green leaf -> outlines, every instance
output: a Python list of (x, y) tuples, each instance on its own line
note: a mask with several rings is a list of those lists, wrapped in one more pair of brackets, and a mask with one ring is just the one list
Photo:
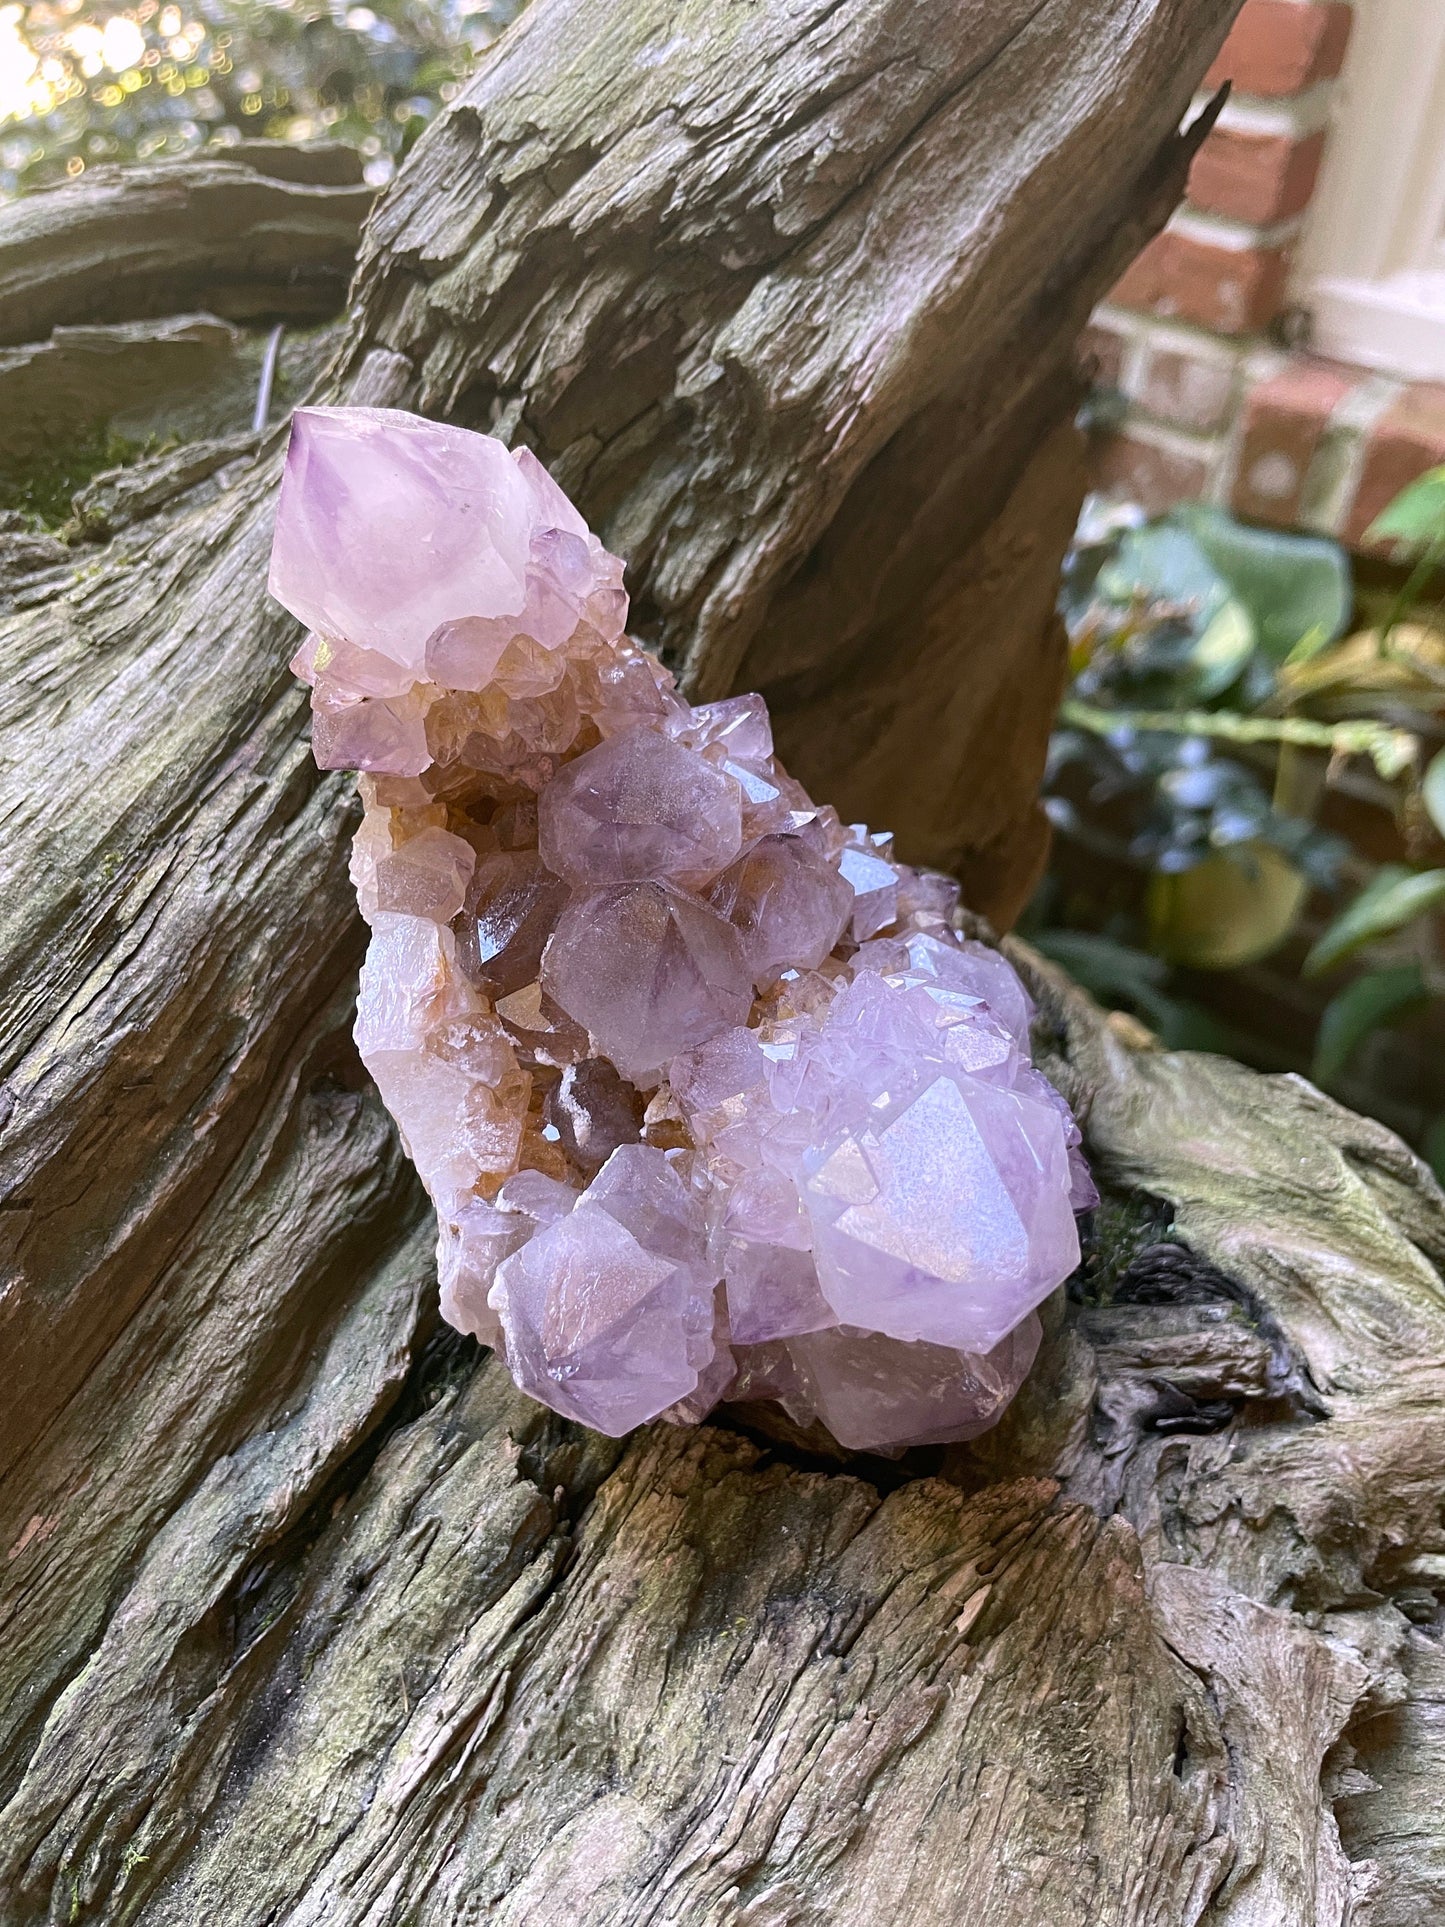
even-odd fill
[(1253, 651), (1257, 640), (1253, 619), (1190, 532), (1169, 523), (1156, 523), (1128, 532), (1115, 556), (1100, 570), (1097, 587), (1105, 598), (1125, 607), (1137, 601), (1177, 605), (1189, 614), (1196, 640), (1185, 679), (1190, 698), (1206, 702), (1224, 691), (1236, 680)]
[(1098, 576), (1098, 588), (1109, 600), (1126, 605), (1137, 598), (1166, 601), (1194, 608), (1206, 620), (1228, 596), (1228, 586), (1190, 533), (1168, 523), (1154, 523), (1126, 531), (1114, 556), (1105, 563)]
[(1052, 930), (1040, 933), (1034, 940), (1036, 948), (1069, 973), (1079, 985), (1106, 1003), (1120, 996), (1147, 1004), (1159, 992), (1168, 973), (1162, 960), (1106, 937), (1085, 932)]
[(1366, 530), (1364, 540), (1368, 543), (1391, 541), (1408, 553), (1422, 553), (1438, 542), (1445, 541), (1445, 464), (1424, 473), (1405, 488), (1382, 512)]
[(1256, 630), (1249, 612), (1239, 600), (1230, 597), (1219, 606), (1200, 634), (1191, 659), (1191, 693), (1196, 700), (1208, 700), (1221, 694), (1235, 682), (1256, 647)]
[(1205, 970), (1234, 969), (1268, 956), (1287, 939), (1308, 896), (1309, 884), (1299, 869), (1271, 845), (1257, 841), (1239, 845), (1238, 850), (1216, 852), (1185, 871), (1169, 874), (1156, 873), (1150, 880), (1148, 900), (1151, 942), (1160, 953), (1173, 962)]
[(1348, 555), (1330, 539), (1245, 527), (1214, 507), (1192, 505), (1175, 511), (1171, 519), (1188, 531), (1250, 617), (1261, 649), (1277, 665), (1297, 652), (1313, 653), (1344, 633), (1353, 607), (1353, 583)]
[(1307, 632), (1289, 651), (1284, 660), (1283, 667), (1294, 667), (1311, 661), (1329, 646), (1334, 639), (1323, 625), (1316, 625)]
[(1427, 767), (1422, 782), (1422, 799), (1432, 822), (1441, 835), (1445, 837), (1445, 749), (1441, 749)]
[(1205, 1052), (1216, 1055), (1239, 1056), (1243, 1043), (1240, 1033), (1219, 1021), (1191, 999), (1165, 999), (1167, 1007), (1160, 1012), (1153, 1025), (1164, 1048), (1173, 1051)]
[(1397, 865), (1387, 865), (1320, 937), (1305, 960), (1302, 973), (1308, 977), (1319, 975), (1370, 943), (1401, 929), (1421, 915), (1445, 901), (1445, 868), (1416, 873)]
[(1340, 1075), (1357, 1045), (1372, 1031), (1429, 999), (1430, 993), (1418, 964), (1411, 964), (1368, 972), (1352, 982), (1327, 1005), (1318, 1028), (1312, 1072), (1314, 1081), (1329, 1086)]
[(1076, 982), (1108, 1008), (1124, 1008), (1139, 1014), (1167, 1049), (1205, 1050), (1227, 1054), (1237, 1047), (1235, 1037), (1198, 1006), (1168, 994), (1164, 987), (1169, 974), (1166, 964), (1156, 956), (1093, 933), (1047, 929), (1032, 939), (1036, 948), (1070, 974)]

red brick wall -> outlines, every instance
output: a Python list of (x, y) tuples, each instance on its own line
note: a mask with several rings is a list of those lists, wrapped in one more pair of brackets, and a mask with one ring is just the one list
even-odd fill
[(1211, 92), (1227, 80), (1243, 93), (1269, 98), (1294, 95), (1322, 80), (1334, 79), (1341, 70), (1351, 29), (1351, 7), (1340, 0), (1246, 0), (1220, 54), (1206, 76), (1204, 87)]
[(1211, 92), (1228, 79), (1234, 92), (1191, 167), (1185, 206), (1130, 267), (1095, 317), (1083, 346), (1101, 385), (1119, 391), (1126, 407), (1122, 427), (1098, 448), (1097, 481), (1158, 509), (1184, 497), (1206, 496), (1255, 521), (1317, 529), (1357, 544), (1373, 516), (1409, 479), (1445, 460), (1445, 389), (1336, 365), (1285, 345), (1290, 258), (1320, 172), (1332, 91), (1348, 49), (1353, 10), (1341, 0), (1247, 0), (1205, 84)]
[(1301, 214), (1308, 204), (1318, 178), (1325, 142), (1324, 129), (1294, 139), (1284, 133), (1257, 133), (1216, 126), (1194, 159), (1188, 182), (1188, 201), (1192, 207), (1256, 226), (1273, 225)]
[(1317, 180), (1324, 147), (1329, 85), (1338, 76), (1349, 41), (1353, 9), (1339, 0), (1246, 0), (1204, 86), (1207, 95), (1229, 82), (1233, 98), (1194, 159), (1183, 216), (1146, 248), (1112, 296), (1119, 306), (1196, 323), (1213, 331), (1234, 335), (1260, 334), (1276, 320), (1283, 306), (1292, 242)]
[(1215, 333), (1236, 336), (1258, 333), (1271, 325), (1281, 310), (1288, 271), (1288, 254), (1282, 246), (1225, 246), (1202, 235), (1171, 228), (1158, 235), (1136, 259), (1111, 294), (1111, 301), (1123, 307), (1190, 322)]

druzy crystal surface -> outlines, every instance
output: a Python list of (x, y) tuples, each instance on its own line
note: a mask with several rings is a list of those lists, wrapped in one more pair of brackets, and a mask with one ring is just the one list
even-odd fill
[(437, 1209), (442, 1313), (498, 1350), (523, 1390), (559, 1412), (615, 1436), (653, 1418), (696, 1423), (721, 1399), (775, 1399), (798, 1424), (822, 1423), (842, 1445), (885, 1452), (970, 1437), (993, 1423), (1025, 1377), (1039, 1340), (1035, 1309), (1078, 1262), (1075, 1214), (1093, 1200), (1069, 1109), (1029, 1060), (1030, 999), (1006, 959), (956, 928), (957, 886), (897, 861), (889, 841), (813, 802), (776, 760), (765, 704), (752, 695), (691, 707), (662, 667), (626, 636), (623, 573), (534, 456), (488, 438), (391, 411), (321, 408), (296, 414), (276, 529), (270, 588), (311, 630), (293, 666), (311, 686), (317, 761), (360, 771), (364, 811), (351, 875), (372, 934), (360, 988), (357, 1043)]

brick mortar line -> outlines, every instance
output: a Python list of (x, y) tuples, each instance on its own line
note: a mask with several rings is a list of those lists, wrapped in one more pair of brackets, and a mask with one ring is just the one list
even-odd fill
[[(1299, 143), (1328, 127), (1338, 90), (1338, 79), (1316, 81), (1295, 95), (1275, 97), (1232, 92), (1219, 117), (1216, 128), (1228, 132), (1286, 138)], [(1201, 93), (1195, 97), (1184, 124), (1210, 103), (1210, 94)]]
[(1245, 253), (1257, 250), (1271, 252), (1283, 248), (1298, 238), (1303, 224), (1303, 213), (1269, 224), (1254, 224), (1184, 204), (1171, 216), (1166, 230), (1205, 246), (1215, 247), (1235, 253)]

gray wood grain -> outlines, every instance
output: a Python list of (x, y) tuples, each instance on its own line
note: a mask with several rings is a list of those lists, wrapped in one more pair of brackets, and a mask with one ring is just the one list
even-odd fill
[(253, 140), (217, 158), (99, 166), (70, 181), (0, 204), (0, 345), (37, 342), (58, 325), (131, 321), (202, 307), (231, 320), (279, 318), (314, 320), (334, 315), (343, 306), (360, 228), (375, 197), (325, 145), (318, 152)]
[(1052, 588), (1085, 483), (1068, 424), (1079, 398), (1072, 348), (1089, 308), (1179, 197), (1193, 144), (1175, 133), (1238, 0), (686, 0), (615, 6), (548, 0), (503, 38), (451, 111), (430, 128), (367, 231), (347, 371), (353, 395), (395, 401), (532, 443), (629, 567), (636, 625), (701, 695), (760, 687), (772, 704), (781, 750), (802, 779), (848, 814), (897, 831), (904, 854), (960, 872), (970, 901), (1005, 925), (1037, 879), (1048, 833), (1036, 801), (1049, 713), (1063, 677), (1064, 638), (1051, 619)]

